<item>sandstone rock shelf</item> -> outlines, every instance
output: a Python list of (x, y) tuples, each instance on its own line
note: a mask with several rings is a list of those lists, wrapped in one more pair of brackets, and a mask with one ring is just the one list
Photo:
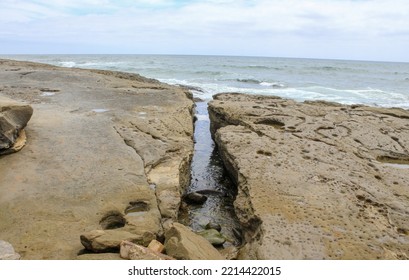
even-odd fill
[(0, 60), (0, 96), (30, 104), (35, 111), (26, 128), (27, 144), (21, 152), (0, 156), (0, 239), (11, 243), (22, 259), (75, 259), (82, 248), (79, 235), (89, 236), (97, 230), (98, 235), (108, 239), (115, 246), (116, 236), (129, 235), (132, 240), (143, 240), (147, 236), (151, 238), (163, 236), (163, 225), (168, 220), (176, 220), (182, 191), (188, 183), (190, 174), (189, 165), (193, 150), (193, 102), (190, 95), (186, 90), (133, 74), (98, 70), (69, 69), (35, 63)]
[(358, 105), (350, 106), (320, 101), (299, 103), (281, 98), (228, 93), (216, 95), (209, 105), (212, 132), (226, 167), (238, 186), (238, 194), (235, 204), (236, 212), (246, 231), (247, 244), (240, 252), (240, 258), (247, 259), (409, 259), (409, 174), (406, 170), (409, 163), (409, 112), (402, 109), (375, 108)]

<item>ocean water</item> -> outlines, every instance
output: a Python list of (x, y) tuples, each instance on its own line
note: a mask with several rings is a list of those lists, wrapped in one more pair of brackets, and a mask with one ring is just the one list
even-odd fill
[(254, 94), (274, 95), (299, 101), (308, 100), (322, 100), (333, 101), (348, 104), (362, 104), (386, 107), (398, 107), (409, 109), (409, 63), (353, 61), (283, 58), (247, 57), (202, 56), (140, 55), (30, 55), (8, 56), (2, 56), (4, 58), (34, 61), (66, 67), (93, 68), (123, 71), (136, 73), (168, 83), (197, 87), (196, 96), (205, 100), (211, 99), (212, 95), (222, 92), (240, 92)]

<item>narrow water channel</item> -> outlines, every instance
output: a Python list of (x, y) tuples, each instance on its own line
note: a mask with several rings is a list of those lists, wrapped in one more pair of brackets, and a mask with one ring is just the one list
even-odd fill
[(191, 166), (191, 183), (186, 193), (194, 192), (198, 192), (207, 196), (206, 202), (202, 205), (183, 205), (180, 215), (180, 222), (191, 227), (195, 231), (199, 231), (204, 230), (205, 226), (210, 222), (221, 225), (221, 233), (226, 237), (227, 241), (224, 245), (224, 247), (240, 245), (240, 225), (235, 214), (233, 204), (237, 189), (232, 183), (225, 170), (221, 159), (218, 154), (217, 148), (211, 137), (210, 130), (210, 122), (207, 107), (207, 102), (196, 102), (196, 113), (195, 132), (194, 137), (195, 141), (194, 154)]

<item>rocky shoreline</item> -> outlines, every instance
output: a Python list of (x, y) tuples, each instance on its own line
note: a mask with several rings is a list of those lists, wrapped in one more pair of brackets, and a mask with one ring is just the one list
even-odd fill
[(409, 112), (402, 109), (389, 109), (368, 107), (360, 105), (349, 106), (321, 101), (300, 103), (276, 97), (270, 97), (229, 93), (216, 95), (209, 105), (212, 132), (226, 167), (238, 187), (238, 195), (235, 202), (236, 213), (245, 229), (246, 246), (240, 251), (240, 259), (409, 259), (409, 171)]
[[(27, 144), (21, 151), (0, 157), (0, 239), (11, 243), (23, 259), (106, 259), (119, 258), (120, 241), (129, 240), (147, 246), (152, 239), (164, 241), (165, 229), (172, 227), (172, 222), (176, 221), (183, 191), (189, 181), (190, 175), (189, 165), (193, 151), (193, 113), (194, 105), (191, 94), (187, 90), (133, 74), (98, 70), (69, 69), (35, 63), (0, 60), (0, 95), (21, 102), (23, 107), (30, 105), (34, 113), (26, 128)], [(117, 257), (107, 254), (113, 251), (118, 252)], [(92, 253), (102, 253), (97, 257)]]
[[(409, 253), (409, 140), (409, 112), (405, 110), (377, 108), (355, 105), (351, 106), (321, 101), (301, 103), (281, 98), (230, 93), (216, 95), (209, 105), (211, 132), (228, 173), (239, 190), (233, 206), (243, 230), (243, 247), (217, 251), (208, 240), (177, 222), (182, 199), (190, 182), (190, 164), (193, 156), (194, 108), (193, 97), (187, 88), (172, 86), (134, 74), (110, 71), (64, 68), (41, 64), (0, 59), (0, 120), (2, 125), (0, 148), (0, 259), (161, 259), (409, 259)], [(217, 234), (221, 225), (216, 225), (210, 229)]]

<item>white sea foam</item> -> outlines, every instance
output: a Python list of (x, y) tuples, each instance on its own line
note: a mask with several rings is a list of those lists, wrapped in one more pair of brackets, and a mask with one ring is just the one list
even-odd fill
[[(73, 55), (61, 56), (34, 57), (30, 60), (67, 67), (96, 68), (129, 72), (133, 72), (171, 84), (179, 84), (198, 88), (202, 91), (192, 89), (194, 96), (207, 100), (211, 99), (214, 94), (222, 92), (236, 92), (253, 94), (274, 95), (301, 101), (318, 99), (349, 104), (357, 103), (377, 106), (409, 108), (409, 91), (407, 84), (409, 69), (409, 64), (401, 63), (368, 63), (364, 62), (273, 58), (185, 56), (187, 57), (173, 56), (91, 55), (71, 56)], [(24, 57), (25, 61), (31, 58)]]
[(77, 64), (76, 62), (70, 61), (63, 61), (65, 62), (60, 62), (60, 66), (65, 67), (72, 68), (76, 66)]

